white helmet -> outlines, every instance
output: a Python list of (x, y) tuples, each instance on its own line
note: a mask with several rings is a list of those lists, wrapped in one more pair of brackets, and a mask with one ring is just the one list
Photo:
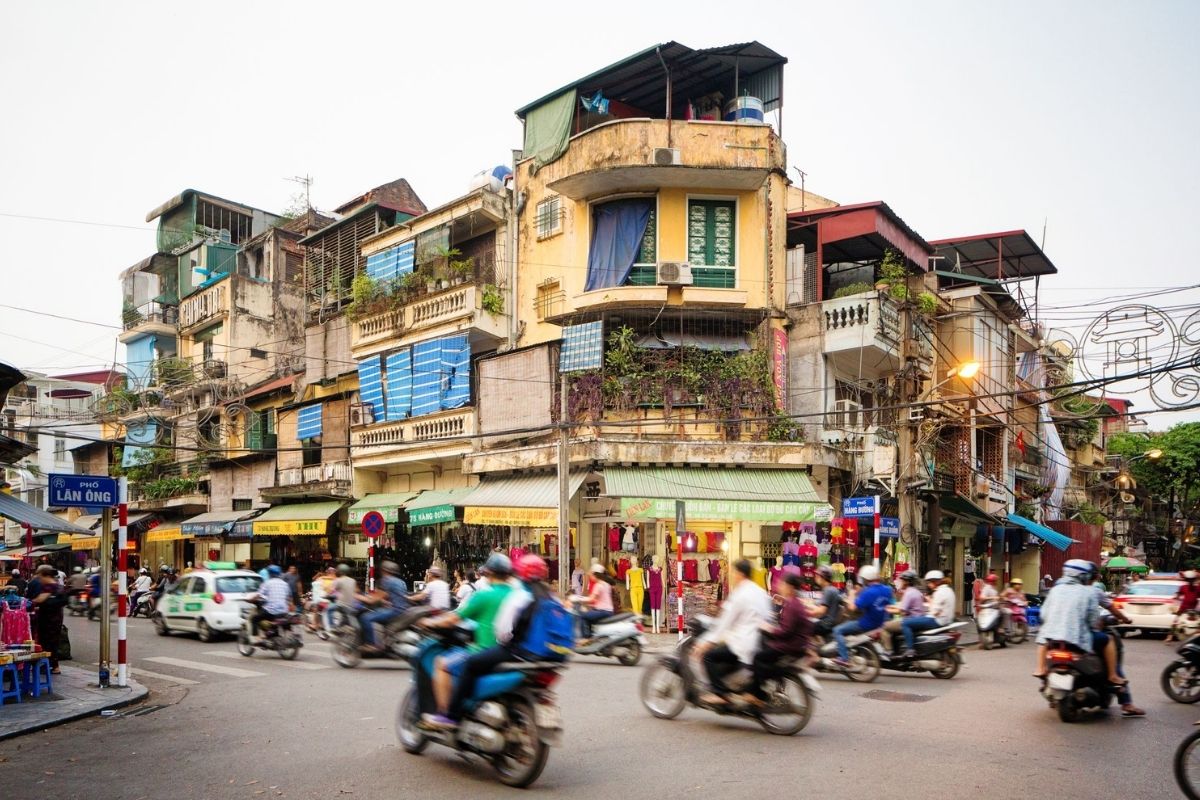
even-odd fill
[(878, 568), (872, 565), (867, 565), (860, 569), (858, 574), (860, 582), (878, 581), (880, 576)]
[(945, 580), (945, 576), (943, 572), (939, 570), (929, 570), (924, 576), (924, 580), (928, 581), (935, 580), (940, 581)]

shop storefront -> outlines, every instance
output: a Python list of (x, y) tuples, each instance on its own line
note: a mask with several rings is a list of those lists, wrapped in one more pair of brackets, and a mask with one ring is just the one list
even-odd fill
[(14, 496), (0, 492), (0, 516), (26, 526), (26, 532), (22, 540), (22, 546), (5, 552), (3, 559), (9, 562), (27, 562), (44, 557), (54, 562), (59, 569), (70, 568), (71, 553), (70, 544), (58, 544), (59, 534), (90, 536), (90, 532), (84, 528), (57, 517), (42, 509), (27, 503)]
[(234, 535), (234, 528), (238, 523), (253, 518), (260, 510), (246, 511), (211, 511), (197, 515), (182, 521), (180, 527), (183, 545), (178, 564), (192, 563), (196, 567), (207, 561), (224, 561), (242, 564), (251, 558), (249, 528), (245, 529), (244, 539)]
[[(341, 512), (346, 504), (342, 500), (274, 506), (247, 523), (251, 532), (250, 551), (252, 564), (256, 569), (271, 561), (283, 565), (296, 564), (302, 576), (310, 576), (320, 569), (332, 564), (334, 558), (331, 545), (342, 531)], [(237, 524), (233, 533), (237, 535)]]

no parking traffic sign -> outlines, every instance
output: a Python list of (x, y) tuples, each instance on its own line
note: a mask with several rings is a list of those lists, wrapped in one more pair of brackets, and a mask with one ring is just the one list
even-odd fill
[(371, 511), (363, 515), (361, 525), (364, 535), (371, 539), (375, 539), (382, 534), (385, 528), (385, 521), (383, 515), (377, 511)]

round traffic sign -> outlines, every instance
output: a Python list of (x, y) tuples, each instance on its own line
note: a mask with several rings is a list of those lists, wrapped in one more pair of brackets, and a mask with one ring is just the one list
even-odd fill
[(372, 539), (376, 538), (384, 532), (385, 522), (383, 515), (377, 511), (369, 511), (362, 518), (361, 525), (364, 535)]

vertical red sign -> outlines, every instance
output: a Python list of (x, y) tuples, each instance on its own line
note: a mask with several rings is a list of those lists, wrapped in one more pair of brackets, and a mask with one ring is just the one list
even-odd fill
[(775, 395), (776, 405), (779, 410), (786, 411), (787, 399), (786, 395), (787, 385), (787, 332), (778, 328), (772, 331), (773, 337), (772, 355), (773, 359), (773, 375), (775, 387)]

